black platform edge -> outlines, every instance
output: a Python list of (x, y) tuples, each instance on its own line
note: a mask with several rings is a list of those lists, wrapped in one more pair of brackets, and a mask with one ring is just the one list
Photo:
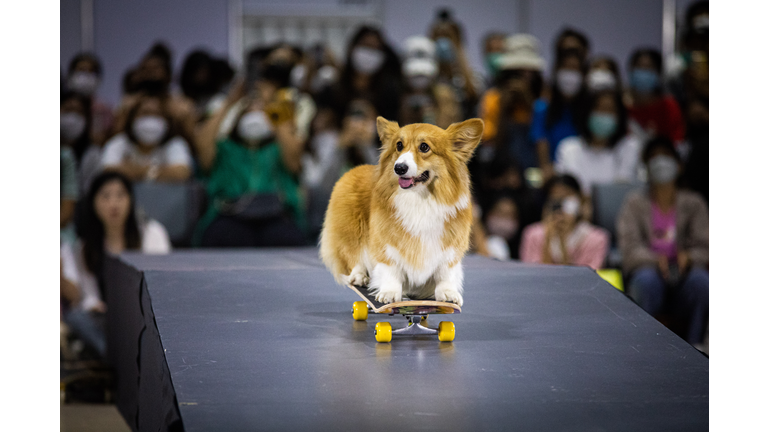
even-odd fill
[(166, 360), (153, 309), (143, 272), (119, 258), (106, 257), (104, 265), (104, 299), (107, 305), (107, 357), (116, 374), (116, 403), (118, 410), (133, 431), (158, 430), (177, 432), (184, 431), (178, 403), (171, 376)]

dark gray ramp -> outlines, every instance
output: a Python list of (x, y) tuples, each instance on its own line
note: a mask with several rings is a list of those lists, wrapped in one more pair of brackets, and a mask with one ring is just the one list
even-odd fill
[[(174, 406), (148, 412), (144, 418), (173, 420), (178, 411), (186, 431), (321, 430), (436, 430), (679, 431), (708, 429), (708, 359), (668, 330), (587, 268), (524, 265), (471, 257), (465, 259), (465, 302), (460, 315), (431, 315), (429, 325), (435, 328), (440, 320), (452, 320), (457, 327), (454, 343), (441, 343), (434, 337), (395, 337), (390, 344), (377, 344), (372, 333), (376, 322), (385, 320), (405, 325), (403, 316), (369, 315), (368, 322), (354, 322), (350, 305), (359, 298), (346, 287), (338, 286), (318, 260), (316, 249), (263, 251), (179, 252), (163, 257), (127, 255), (112, 270), (131, 268), (144, 277), (161, 350), (155, 350), (171, 375), (164, 377), (162, 367), (142, 382), (164, 395), (169, 384), (175, 392)], [(128, 394), (141, 396), (148, 394), (146, 389)]]

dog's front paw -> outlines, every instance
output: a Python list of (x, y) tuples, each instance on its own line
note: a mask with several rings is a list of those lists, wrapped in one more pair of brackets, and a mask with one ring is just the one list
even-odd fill
[(382, 286), (378, 291), (375, 296), (376, 301), (387, 304), (390, 303), (402, 301), (402, 286), (398, 286), (393, 284), (389, 286)]
[(360, 266), (355, 266), (350, 273), (350, 275), (345, 276), (347, 283), (356, 286), (363, 287), (369, 285), (370, 280), (367, 274), (364, 269)]
[(463, 297), (461, 293), (452, 284), (443, 282), (438, 285), (435, 290), (435, 297), (436, 301), (445, 302), (450, 302), (455, 303), (462, 307), (463, 303)]

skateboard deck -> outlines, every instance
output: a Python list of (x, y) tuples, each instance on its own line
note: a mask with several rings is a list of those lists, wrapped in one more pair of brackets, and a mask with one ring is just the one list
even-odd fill
[(461, 313), (461, 307), (454, 303), (431, 300), (405, 300), (386, 304), (378, 302), (368, 291), (368, 287), (361, 287), (348, 284), (346, 285), (358, 294), (370, 307), (372, 312), (382, 314), (424, 315), (435, 314), (456, 314)]

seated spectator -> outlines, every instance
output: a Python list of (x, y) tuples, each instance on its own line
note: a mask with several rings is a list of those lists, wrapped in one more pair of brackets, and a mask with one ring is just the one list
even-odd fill
[(360, 164), (377, 164), (379, 155), (376, 125), (376, 113), (373, 107), (368, 101), (360, 99), (352, 102), (349, 111), (343, 119), (341, 131), (333, 125), (332, 112), (322, 109), (314, 121), (315, 132), (309, 142), (307, 150), (302, 156), (302, 166), (301, 183), (307, 191), (307, 199), (308, 227), (311, 239), (319, 235), (327, 205), (336, 182), (346, 171)]
[(555, 66), (554, 80), (551, 86), (551, 102), (542, 99), (536, 100), (531, 127), (531, 139), (536, 147), (538, 162), (545, 180), (551, 177), (553, 173), (553, 162), (556, 157), (557, 148), (563, 139), (578, 134), (575, 116), (579, 108), (583, 106), (586, 95), (583, 77), (583, 65), (580, 55), (575, 51), (561, 53), (560, 61)]
[(680, 159), (671, 142), (667, 138), (660, 137), (648, 142), (643, 153), (643, 160), (648, 168), (650, 189), (646, 192), (634, 193), (627, 198), (617, 219), (617, 238), (622, 257), (623, 271), (628, 281), (628, 295), (648, 313), (656, 317), (666, 313), (683, 326), (672, 328), (683, 338), (691, 344), (697, 344), (702, 342), (707, 324), (709, 303), (708, 250), (709, 230), (708, 209), (699, 195), (677, 188), (676, 181), (681, 169)]
[(221, 110), (204, 124), (197, 142), (200, 167), (207, 179), (208, 208), (195, 230), (193, 244), (208, 247), (249, 247), (296, 246), (305, 244), (305, 209), (297, 178), (301, 171), (301, 157), (305, 142), (297, 136), (292, 106), (279, 99), (280, 89), (275, 81), (259, 72), (251, 94), (236, 117), (235, 126), (227, 136), (217, 138), (221, 123), (229, 110), (245, 96), (245, 83), (236, 83)]
[(438, 67), (437, 81), (452, 87), (458, 96), (461, 107), (461, 119), (474, 117), (478, 100), (482, 90), (482, 76), (476, 76), (467, 58), (464, 46), (464, 32), (462, 27), (453, 17), (449, 9), (440, 9), (437, 14), (436, 20), (431, 26), (428, 32), (428, 37), (435, 42), (435, 51)]
[(193, 167), (193, 160), (188, 144), (178, 133), (173, 119), (167, 109), (165, 100), (158, 97), (142, 96), (127, 114), (125, 132), (117, 134), (105, 144), (101, 157), (101, 165), (103, 169), (117, 171), (134, 181), (183, 182), (190, 177)]
[(150, 254), (169, 254), (171, 247), (169, 237), (164, 227), (158, 222), (151, 219), (145, 220), (137, 216), (131, 182), (121, 174), (114, 172), (106, 172), (97, 176), (82, 203), (83, 208), (76, 222), (78, 240), (73, 244), (64, 244), (61, 249), (62, 277), (78, 288), (78, 295), (67, 294), (68, 302), (63, 312), (65, 323), (104, 358), (106, 347), (104, 328), (104, 317), (106, 306), (101, 295), (103, 288), (99, 286), (101, 282), (104, 257), (108, 255), (117, 255), (126, 250), (138, 250)]
[(403, 95), (399, 123), (403, 125), (418, 123), (424, 123), (433, 124), (445, 129), (453, 123), (461, 121), (462, 114), (458, 96), (452, 87), (435, 81), (437, 73), (437, 65), (434, 57), (435, 49), (434, 43), (426, 37), (415, 36), (406, 40), (406, 56), (403, 66), (403, 73), (407, 83), (406, 90)]
[(130, 70), (125, 75), (123, 85), (125, 93), (116, 113), (114, 131), (115, 133), (124, 132), (127, 126), (127, 117), (138, 101), (144, 96), (149, 96), (161, 98), (180, 135), (189, 143), (193, 143), (196, 137), (195, 128), (195, 108), (193, 102), (183, 95), (171, 93), (170, 86), (173, 76), (171, 51), (163, 44), (158, 42), (145, 54), (137, 67)]
[(485, 124), (482, 146), (495, 146), (495, 158), (504, 155), (518, 161), (523, 169), (538, 166), (535, 149), (530, 137), (530, 128), (533, 117), (534, 103), (541, 95), (543, 85), (542, 74), (544, 61), (538, 52), (538, 40), (528, 34), (515, 34), (506, 41), (506, 52), (496, 60), (498, 71), (495, 85), (484, 93), (480, 103), (479, 113)]
[(485, 230), (487, 234), (486, 243), (489, 255), (497, 259), (502, 260), (517, 259), (520, 242), (520, 226), (519, 207), (513, 198), (509, 196), (500, 195), (490, 207), (489, 211), (483, 214), (484, 224)]
[(634, 136), (627, 133), (626, 113), (619, 92), (604, 91), (590, 96), (583, 115), (579, 116), (578, 125), (579, 135), (564, 139), (558, 147), (555, 165), (556, 172), (572, 175), (578, 179), (585, 195), (591, 196), (593, 185), (598, 184), (636, 181), (642, 143)]
[(225, 88), (234, 77), (234, 71), (226, 60), (212, 57), (209, 53), (203, 50), (195, 50), (187, 56), (182, 67), (180, 82), (181, 89), (185, 96), (191, 100), (194, 105), (195, 115), (195, 123), (199, 124), (220, 108), (226, 98)]
[(340, 67), (331, 50), (327, 47), (318, 43), (306, 52), (304, 58), (304, 64), (305, 70), (303, 83), (297, 86), (298, 90), (310, 93), (315, 99), (318, 105), (325, 105), (329, 102), (322, 97), (328, 97), (328, 93), (333, 86), (338, 82), (340, 73)]
[(331, 96), (327, 97), (340, 119), (348, 111), (350, 102), (357, 99), (364, 99), (369, 101), (380, 115), (390, 120), (400, 119), (400, 105), (403, 86), (400, 61), (397, 55), (386, 40), (380, 30), (369, 26), (361, 26), (353, 36), (348, 46), (346, 62), (338, 81), (331, 91)]
[(484, 65), (486, 69), (486, 83), (488, 88), (495, 84), (497, 74), (499, 70), (499, 65), (498, 61), (505, 51), (506, 50), (505, 46), (507, 37), (504, 33), (493, 31), (486, 34), (482, 44)]
[(79, 167), (75, 150), (77, 148), (83, 149), (89, 147), (90, 137), (88, 133), (91, 119), (90, 102), (87, 98), (70, 91), (66, 91), (61, 95), (60, 116), (60, 242), (72, 242), (75, 238), (73, 219), (75, 211), (75, 205), (79, 195)]
[(217, 139), (223, 139), (234, 131), (238, 117), (251, 101), (253, 95), (268, 82), (269, 86), (277, 89), (269, 102), (274, 109), (274, 114), (280, 112), (289, 116), (294, 126), (292, 132), (303, 146), (308, 138), (312, 120), (318, 108), (310, 95), (302, 92), (291, 86), (291, 76), (301, 56), (299, 49), (286, 44), (279, 44), (274, 46), (254, 49), (249, 53), (246, 68), (246, 78), (245, 89), (242, 93), (242, 97), (228, 108), (217, 132)]
[(570, 55), (570, 53), (575, 53), (578, 57), (581, 63), (585, 63), (590, 54), (590, 42), (586, 35), (580, 31), (573, 28), (564, 28), (558, 35), (555, 41), (555, 55), (556, 63), (560, 61), (565, 55)]
[(546, 201), (542, 221), (528, 226), (523, 232), (519, 258), (524, 262), (589, 266), (593, 269), (600, 269), (607, 255), (609, 243), (609, 232), (590, 224), (583, 216), (584, 199), (578, 181), (570, 175), (558, 175), (550, 180), (545, 186)]
[[(97, 146), (101, 146), (108, 139), (113, 127), (114, 117), (111, 107), (96, 97), (96, 93), (102, 77), (102, 68), (99, 60), (95, 55), (88, 53), (80, 53), (72, 59), (69, 65), (66, 85), (66, 89), (89, 99), (91, 124), (89, 126), (90, 142)], [(79, 149), (76, 153), (79, 161), (85, 149)]]
[(662, 57), (658, 49), (637, 49), (631, 56), (629, 61), (630, 91), (628, 99), (629, 114), (631, 121), (630, 125), (632, 132), (644, 141), (657, 136), (667, 138), (677, 145), (685, 138), (685, 126), (680, 108), (675, 99), (664, 92), (661, 78), (662, 68)]
[(621, 74), (617, 64), (613, 58), (606, 56), (596, 56), (590, 62), (586, 78), (587, 89), (589, 93), (594, 94), (604, 91), (608, 91), (617, 92), (623, 96), (623, 86), (621, 80)]
[[(709, 120), (708, 99), (696, 98), (688, 102), (686, 109), (686, 146), (689, 150), (681, 180), (682, 185), (700, 194), (708, 203), (709, 193)], [(678, 153), (682, 146), (678, 146)]]

